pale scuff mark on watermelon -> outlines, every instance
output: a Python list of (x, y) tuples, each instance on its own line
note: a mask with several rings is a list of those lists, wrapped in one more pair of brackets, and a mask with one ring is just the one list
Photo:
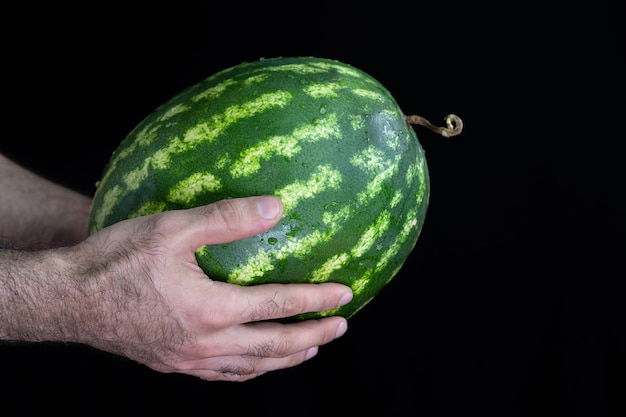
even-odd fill
[(276, 191), (276, 196), (280, 198), (283, 203), (284, 207), (286, 213), (295, 208), (301, 200), (315, 197), (319, 194), (329, 189), (337, 189), (340, 185), (342, 181), (342, 177), (341, 172), (333, 168), (329, 165), (323, 165), (316, 168), (316, 169), (306, 181), (296, 181), (288, 185), (281, 189)]
[(220, 180), (210, 173), (206, 173), (197, 172), (182, 180), (171, 189), (168, 194), (167, 199), (172, 202), (180, 203), (188, 205), (193, 205), (196, 197), (200, 194), (208, 191), (211, 192), (218, 191), (222, 185)]
[(382, 130), (382, 134), (385, 140), (385, 144), (390, 148), (395, 151), (399, 151), (400, 147), (406, 144), (407, 141), (412, 139), (410, 137), (403, 140), (399, 136), (396, 130), (391, 126), (391, 121), (396, 120), (403, 117), (395, 111), (390, 110), (386, 110), (381, 112), (376, 116), (379, 118), (384, 118), (387, 120), (384, 122), (378, 122), (383, 125)]
[(311, 283), (319, 283), (328, 281), (329, 277), (334, 271), (342, 269), (342, 267), (348, 263), (350, 259), (350, 255), (346, 253), (342, 253), (333, 256), (326, 261), (321, 267), (311, 273)]
[(290, 135), (282, 136), (275, 136), (267, 140), (261, 141), (256, 145), (241, 152), (241, 158), (232, 163), (231, 174), (234, 178), (249, 176), (261, 169), (260, 160), (267, 160), (274, 156), (292, 157), (301, 151), (300, 143), (312, 143), (316, 141), (342, 137), (340, 128), (336, 114), (330, 114), (326, 117), (317, 119), (314, 123), (302, 125), (294, 129)]

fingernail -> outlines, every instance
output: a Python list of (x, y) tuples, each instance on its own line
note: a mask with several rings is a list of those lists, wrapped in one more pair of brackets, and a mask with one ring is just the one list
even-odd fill
[(342, 321), (339, 325), (336, 332), (336, 338), (338, 338), (344, 335), (347, 330), (347, 325), (346, 321)]
[(312, 347), (308, 349), (306, 353), (305, 360), (311, 359), (312, 358), (317, 355), (318, 351), (318, 347)]
[(269, 220), (274, 219), (280, 210), (280, 203), (277, 198), (269, 197), (261, 197), (256, 200), (259, 213), (262, 217)]
[(348, 292), (350, 293), (347, 293), (341, 297), (338, 303), (338, 307), (342, 306), (347, 304), (352, 300), (353, 296), (352, 292)]

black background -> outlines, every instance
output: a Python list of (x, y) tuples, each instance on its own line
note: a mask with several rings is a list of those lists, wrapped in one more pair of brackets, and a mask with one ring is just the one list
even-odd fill
[(172, 5), (151, 11), (92, 5), (87, 7), (21, 6), (2, 13), (2, 129), (0, 151), (41, 174), (90, 195), (112, 150), (141, 119), (182, 89), (219, 70), (260, 57), (310, 55), (338, 59), (370, 73), (390, 90), (406, 114), (418, 114), (440, 124), (447, 113), (456, 113), (466, 122), (463, 135), (447, 140), (418, 127), (416, 131), (428, 158), (432, 191), (426, 223), (417, 246), (400, 273), (364, 310), (351, 319), (346, 336), (321, 348), (316, 358), (295, 368), (275, 372), (246, 383), (212, 383), (181, 375), (158, 373), (123, 359), (79, 346), (40, 345), (24, 346), (0, 345), (0, 415), (21, 415), (34, 410), (62, 414), (146, 415), (156, 413), (243, 414), (455, 416), (469, 414), (508, 416), (622, 416), (626, 411), (626, 346), (623, 316), (623, 295), (616, 284), (623, 279), (624, 194), (622, 153), (624, 134), (623, 45), (617, 40), (617, 10), (602, 2), (555, 7), (547, 3), (524, 2), (485, 6), (456, 5), (450, 2), (345, 6), (333, 1), (275, 7), (264, 5), (198, 6)]

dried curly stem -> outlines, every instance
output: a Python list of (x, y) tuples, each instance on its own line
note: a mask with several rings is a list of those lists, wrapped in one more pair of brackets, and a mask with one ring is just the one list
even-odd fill
[(407, 123), (414, 125), (420, 125), (425, 127), (434, 132), (439, 134), (444, 137), (448, 138), (460, 134), (463, 128), (463, 123), (462, 119), (458, 116), (454, 114), (450, 114), (445, 118), (446, 122), (446, 127), (442, 127), (436, 126), (421, 116), (415, 115), (404, 116)]

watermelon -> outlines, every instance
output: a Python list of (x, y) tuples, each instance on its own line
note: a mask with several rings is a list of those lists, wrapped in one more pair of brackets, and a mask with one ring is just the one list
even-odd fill
[[(429, 173), (424, 153), (411, 123), (429, 124), (416, 116), (405, 116), (388, 90), (368, 74), (348, 64), (331, 59), (305, 56), (271, 58), (242, 63), (214, 74), (179, 93), (146, 117), (122, 141), (110, 158), (96, 187), (88, 226), (91, 233), (128, 218), (209, 204), (218, 200), (257, 195), (274, 195), (282, 200), (285, 210), (280, 223), (270, 230), (253, 237), (226, 244), (202, 246), (194, 253), (199, 264), (209, 278), (240, 285), (271, 283), (308, 283), (339, 282), (350, 286), (354, 294), (351, 304), (328, 311), (302, 314), (291, 319), (298, 320), (338, 315), (349, 318), (371, 301), (399, 271), (416, 244), (425, 220), (430, 194)], [(439, 131), (445, 136), (458, 131), (457, 118)]]

